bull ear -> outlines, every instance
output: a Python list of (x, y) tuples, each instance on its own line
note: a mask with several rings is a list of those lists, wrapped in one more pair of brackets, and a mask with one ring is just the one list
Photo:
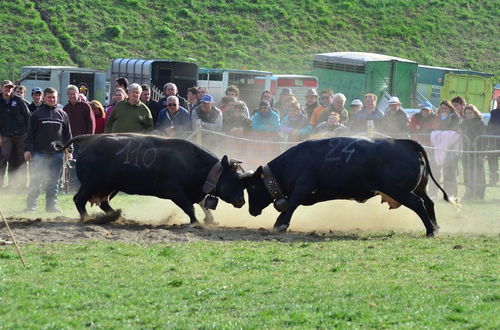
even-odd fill
[(229, 164), (227, 155), (224, 155), (222, 159), (221, 158), (221, 163), (224, 168), (226, 168), (230, 166)]

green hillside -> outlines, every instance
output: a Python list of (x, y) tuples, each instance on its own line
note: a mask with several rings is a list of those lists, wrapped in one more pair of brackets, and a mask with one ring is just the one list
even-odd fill
[(22, 65), (75, 65), (107, 70), (112, 59), (119, 57), (195, 59), (200, 66), (215, 67), (261, 69), (281, 73), (300, 73), (310, 69), (312, 54), (320, 52), (347, 51), (361, 51), (381, 53), (410, 59), (426, 65), (447, 66), (496, 73), (496, 81), (500, 82), (499, 45), (500, 7), (490, 0), (307, 0), (295, 1), (273, 0), (208, 0), (204, 1), (186, 0), (123, 0), (119, 1), (93, 0), (68, 1), (64, 0), (13, 0), (1, 2), (0, 10), (2, 21), (0, 70), (2, 77), (16, 79)]

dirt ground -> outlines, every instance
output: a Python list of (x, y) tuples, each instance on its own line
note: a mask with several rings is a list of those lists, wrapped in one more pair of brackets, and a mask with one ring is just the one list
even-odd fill
[[(179, 242), (190, 242), (203, 240), (214, 241), (277, 241), (286, 242), (303, 241), (307, 242), (342, 239), (364, 239), (389, 237), (396, 232), (409, 232), (416, 236), (424, 236), (424, 226), (416, 214), (404, 207), (389, 211), (387, 204), (380, 204), (379, 200), (374, 198), (363, 204), (347, 201), (337, 201), (318, 204), (314, 206), (299, 208), (294, 215), (289, 231), (285, 233), (277, 233), (271, 230), (278, 213), (269, 206), (260, 217), (251, 217), (246, 209), (236, 209), (228, 205), (222, 205), (213, 213), (218, 226), (199, 225), (189, 226), (187, 217), (177, 207), (158, 199), (152, 199), (150, 204), (137, 208), (123, 210), (123, 216), (115, 222), (104, 224), (80, 223), (76, 217), (76, 213), (52, 218), (40, 218), (35, 215), (30, 217), (13, 215), (7, 215), (8, 222), (16, 238), (21, 244), (32, 243), (75, 243), (92, 240), (113, 241), (141, 244), (153, 244)], [(450, 206), (446, 205), (438, 211), (438, 222), (441, 227), (440, 235), (470, 234), (477, 235), (500, 235), (500, 221), (496, 215), (473, 221)], [(0, 240), (11, 240), (2, 220), (0, 226)], [(203, 215), (201, 209), (197, 209), (197, 218), (202, 219)]]

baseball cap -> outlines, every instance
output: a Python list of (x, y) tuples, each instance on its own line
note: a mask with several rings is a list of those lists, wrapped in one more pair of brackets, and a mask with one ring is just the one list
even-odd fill
[(424, 101), (421, 106), (421, 109), (427, 109), (432, 110), (433, 108), (432, 102), (431, 104), (429, 101)]
[(355, 105), (356, 106), (361, 106), (363, 105), (361, 101), (362, 100), (356, 99), (355, 99), (351, 102), (351, 106)]
[(394, 96), (392, 96), (391, 98), (390, 96), (389, 103), (390, 104), (400, 104), (400, 101), (398, 97)]
[(36, 93), (42, 93), (42, 89), (40, 87), (36, 87), (32, 89), (31, 93), (32, 95)]
[(205, 96), (204, 94), (200, 100), (200, 102), (206, 103), (210, 103), (213, 102), (213, 97), (211, 95), (207, 94), (205, 94)]
[(13, 85), (12, 81), (8, 80), (4, 80), (2, 83), (2, 86), (10, 86), (14, 87), (14, 83)]

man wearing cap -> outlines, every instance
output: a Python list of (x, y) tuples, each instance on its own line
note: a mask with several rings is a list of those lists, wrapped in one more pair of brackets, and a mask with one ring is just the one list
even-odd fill
[(393, 95), (389, 100), (389, 110), (385, 114), (380, 123), (380, 130), (384, 133), (396, 138), (407, 138), (408, 129), (408, 125), (409, 121), (408, 116), (401, 108), (401, 104), (399, 98)]
[(24, 163), (23, 156), (24, 145), (30, 113), (26, 104), (21, 98), (13, 94), (14, 84), (9, 80), (3, 80), (1, 87), (2, 96), (0, 102), (0, 145), (1, 149), (0, 158), (0, 189), (3, 185), (3, 179), (7, 163), (9, 162), (9, 176), (11, 187), (15, 188), (14, 177), (12, 174)]
[(128, 98), (119, 102), (115, 105), (111, 114), (106, 123), (104, 133), (146, 133), (151, 131), (154, 127), (153, 120), (151, 113), (147, 106), (139, 100), (142, 92), (142, 87), (136, 83), (132, 83), (128, 89)]
[(42, 90), (40, 87), (36, 87), (32, 89), (31, 93), (32, 101), (29, 105), (28, 107), (31, 113), (32, 113), (41, 106), (43, 102)]
[(350, 107), (349, 116), (351, 117), (357, 113), (359, 111), (360, 111), (363, 105), (360, 99), (354, 99), (351, 103)]
[(412, 139), (419, 141), (422, 144), (426, 146), (430, 146), (430, 132), (439, 128), (439, 123), (436, 119), (436, 115), (433, 111), (433, 106), (428, 100), (422, 103), (420, 108), (420, 112), (413, 115), (410, 120), (408, 128), (409, 132), (414, 133), (414, 135), (412, 135)]
[(72, 138), (68, 115), (63, 111), (62, 106), (58, 104), (58, 92), (53, 88), (50, 87), (45, 89), (43, 94), (44, 100), (44, 104), (37, 109), (30, 117), (25, 143), (24, 160), (31, 161), (30, 170), (30, 177), (31, 181), (26, 204), (26, 212), (32, 212), (36, 211), (37, 201), (42, 188), (46, 191), (46, 201), (45, 208), (47, 212), (61, 212), (57, 207), (58, 184), (60, 172), (63, 164), (63, 155), (55, 151), (52, 145), (53, 140), (64, 144)]
[(159, 109), (163, 109), (167, 107), (167, 98), (170, 96), (177, 96), (179, 100), (179, 105), (185, 109), (189, 108), (187, 107), (187, 101), (182, 97), (178, 95), (178, 89), (175, 83), (169, 82), (164, 85), (163, 90), (165, 97), (161, 98), (158, 102)]
[(214, 105), (213, 97), (209, 94), (205, 94), (200, 100), (200, 105), (196, 106), (193, 110), (191, 114), (191, 121), (193, 129), (201, 125), (201, 128), (214, 131), (221, 131), (222, 129), (223, 119), (221, 110)]
[(318, 97), (318, 95), (316, 89), (312, 88), (307, 90), (305, 97), (306, 101), (304, 110), (307, 114), (307, 118), (310, 118), (315, 108), (319, 106)]
[(289, 88), (283, 88), (280, 93), (278, 102), (276, 102), (273, 106), (273, 110), (277, 111), (279, 115), (279, 118), (283, 118), (287, 113), (289, 109), (286, 109), (286, 99), (291, 96), (293, 96), (292, 90)]

